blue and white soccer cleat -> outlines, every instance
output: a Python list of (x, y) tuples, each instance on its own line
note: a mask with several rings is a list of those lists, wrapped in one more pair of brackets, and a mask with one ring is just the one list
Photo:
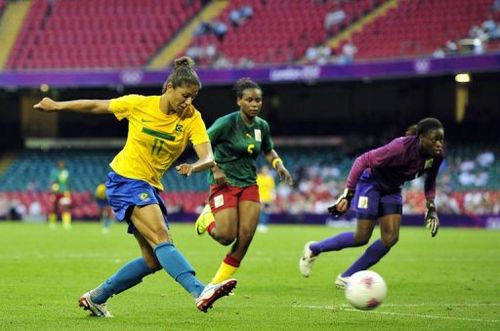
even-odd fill
[(209, 284), (204, 288), (202, 292), (199, 296), (195, 301), (196, 305), (199, 310), (203, 312), (207, 312), (209, 308), (212, 308), (213, 303), (222, 297), (230, 294), (232, 290), (236, 287), (237, 281), (236, 279), (229, 279), (217, 284)]
[(88, 310), (90, 311), (92, 316), (101, 317), (113, 317), (109, 311), (107, 310), (106, 303), (102, 304), (97, 304), (92, 301), (90, 297), (90, 292), (86, 292), (80, 297), (79, 302), (79, 306), (84, 308), (84, 310)]

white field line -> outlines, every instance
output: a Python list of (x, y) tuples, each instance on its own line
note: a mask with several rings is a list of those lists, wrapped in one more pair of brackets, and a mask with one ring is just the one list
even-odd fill
[(416, 314), (406, 313), (375, 311), (362, 311), (354, 309), (345, 309), (345, 311), (353, 312), (366, 313), (386, 315), (402, 316), (417, 317), (429, 319), (434, 319), (457, 320), (464, 321), (481, 322), (498, 323), (500, 320), (494, 320), (475, 318), (452, 317), (450, 316), (443, 316), (424, 314)]
[[(384, 315), (403, 316), (417, 317), (431, 319), (439, 319), (454, 320), (478, 322), (498, 323), (500, 320), (492, 319), (469, 318), (463, 317), (442, 316), (436, 315), (422, 314), (406, 313), (392, 312), (378, 311), (380, 310), (365, 311), (354, 309), (349, 305), (345, 304), (339, 305), (293, 305), (292, 308), (326, 309), (331, 310), (336, 308), (348, 312), (367, 313)], [(383, 305), (383, 307), (406, 307), (429, 306), (443, 306), (466, 307), (475, 307), (500, 306), (500, 303), (474, 303), (452, 304), (445, 304), (441, 303), (429, 304), (422, 303), (420, 304), (413, 304), (391, 305)]]

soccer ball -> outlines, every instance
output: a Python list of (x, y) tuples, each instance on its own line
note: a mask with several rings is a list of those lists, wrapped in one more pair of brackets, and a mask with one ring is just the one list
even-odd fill
[(377, 273), (373, 271), (366, 270), (357, 272), (350, 276), (350, 277), (345, 290), (345, 297), (352, 306), (358, 309), (365, 310), (370, 310), (377, 307), (385, 300), (387, 293), (387, 287), (383, 278)]

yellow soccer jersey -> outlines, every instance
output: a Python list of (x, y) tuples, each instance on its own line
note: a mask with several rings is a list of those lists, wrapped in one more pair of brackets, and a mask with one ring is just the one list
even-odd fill
[(189, 141), (194, 145), (209, 142), (208, 134), (200, 113), (191, 105), (193, 115), (185, 119), (179, 118), (177, 114), (164, 114), (160, 108), (160, 96), (127, 95), (110, 101), (110, 109), (119, 121), (126, 117), (129, 122), (127, 140), (125, 146), (115, 157), (110, 164), (111, 168), (120, 175), (128, 178), (142, 180), (163, 191), (161, 179), (164, 173), (184, 151)]
[(274, 177), (268, 174), (266, 175), (258, 173), (257, 177), (257, 184), (259, 188), (259, 194), (261, 202), (266, 203), (271, 203), (273, 199), (273, 195), (275, 186)]

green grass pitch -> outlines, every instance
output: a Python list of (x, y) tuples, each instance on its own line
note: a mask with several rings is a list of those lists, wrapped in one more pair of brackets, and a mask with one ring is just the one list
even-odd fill
[[(388, 297), (381, 307), (371, 312), (358, 311), (347, 305), (342, 292), (333, 287), (334, 276), (343, 271), (364, 249), (356, 248), (323, 254), (316, 262), (311, 277), (305, 279), (298, 273), (298, 262), (304, 243), (310, 240), (318, 240), (345, 230), (322, 226), (272, 226), (268, 234), (257, 233), (241, 268), (236, 275), (239, 282), (234, 296), (223, 298), (206, 314), (199, 312), (190, 296), (163, 271), (148, 277), (139, 285), (109, 300), (109, 309), (116, 317), (108, 319), (92, 318), (76, 305), (79, 295), (97, 285), (127, 261), (139, 255), (134, 238), (126, 234), (124, 224), (113, 224), (110, 234), (102, 235), (98, 223), (74, 223), (72, 231), (50, 230), (43, 224), (23, 224), (3, 222), (0, 227), (0, 330), (256, 330), (500, 330), (500, 233), (486, 230), (442, 228), (435, 239), (423, 228), (402, 227), (399, 242), (385, 258), (372, 269), (382, 275), (389, 286)], [(209, 281), (227, 251), (207, 236), (197, 237), (192, 224), (172, 223), (172, 230), (176, 244), (196, 269), (201, 280)]]

